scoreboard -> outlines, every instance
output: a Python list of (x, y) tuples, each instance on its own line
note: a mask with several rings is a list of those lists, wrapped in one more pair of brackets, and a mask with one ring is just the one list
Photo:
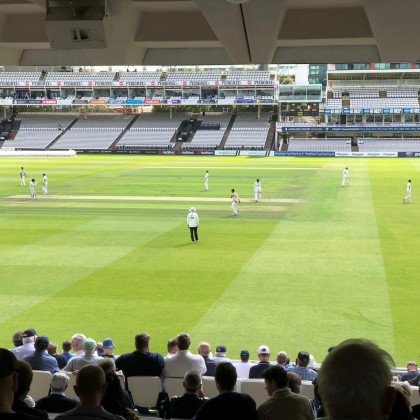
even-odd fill
[(295, 116), (300, 117), (304, 116), (313, 117), (319, 117), (319, 102), (288, 102), (286, 103), (281, 103), (281, 115), (286, 117), (287, 116)]

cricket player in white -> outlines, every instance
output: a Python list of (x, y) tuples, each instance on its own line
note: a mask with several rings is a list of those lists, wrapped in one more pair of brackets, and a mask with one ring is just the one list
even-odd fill
[(199, 241), (198, 236), (198, 232), (199, 218), (195, 208), (193, 206), (192, 209), (191, 207), (187, 216), (187, 225), (190, 230), (190, 233), (192, 242), (197, 242)]
[(261, 197), (262, 190), (262, 186), (260, 181), (258, 178), (254, 184), (254, 190), (255, 202), (258, 202)]
[(204, 177), (204, 187), (205, 191), (209, 191), (208, 190), (209, 186), (208, 188), (209, 174), (207, 170)]
[(43, 182), (42, 189), (44, 193), (44, 195), (47, 195), (48, 191), (48, 179), (46, 175), (47, 174), (43, 174)]
[(349, 174), (348, 167), (345, 167), (344, 171), (343, 172), (343, 177), (342, 186), (349, 186)]
[(407, 194), (402, 201), (410, 203), (411, 201), (411, 180), (408, 180), (407, 186), (406, 189)]
[(237, 216), (238, 215), (237, 208), (237, 203), (240, 203), (240, 199), (238, 195), (233, 188), (231, 191), (231, 195), (232, 203), (231, 207), (233, 211), (233, 216)]
[(22, 186), (26, 186), (26, 173), (23, 167), (21, 167), (20, 174), (21, 181), (20, 184)]
[(31, 199), (33, 200), (37, 199), (35, 188), (37, 184), (35, 181), (35, 179), (32, 179), (30, 183), (30, 189)]

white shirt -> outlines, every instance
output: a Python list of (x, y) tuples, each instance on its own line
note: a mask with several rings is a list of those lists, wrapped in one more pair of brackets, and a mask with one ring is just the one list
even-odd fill
[(22, 360), (25, 355), (31, 354), (35, 351), (34, 342), (28, 342), (30, 343), (26, 343), (21, 346), (13, 348), (11, 351), (15, 355), (17, 359)]
[(344, 178), (348, 178), (349, 174), (347, 169), (346, 168), (343, 172), (343, 176)]
[(411, 193), (411, 183), (408, 183), (407, 186), (407, 193)]
[(30, 190), (33, 191), (35, 190), (36, 183), (32, 181), (30, 183)]
[(48, 183), (48, 179), (46, 175), (45, 177), (44, 175), (43, 180), (44, 185), (47, 185)]
[(207, 182), (208, 182), (209, 175), (206, 171), (204, 179), (206, 183)]
[(254, 193), (257, 192), (261, 192), (262, 188), (261, 186), (261, 182), (255, 182), (254, 187)]
[(176, 354), (171, 357), (165, 357), (165, 366), (164, 370), (167, 377), (183, 378), (186, 372), (192, 369), (197, 370), (202, 376), (207, 370), (204, 359), (201, 355), (194, 355), (188, 350), (179, 350)]
[(236, 370), (238, 378), (249, 378), (249, 371), (252, 366), (254, 366), (254, 364), (250, 362), (238, 362), (240, 363), (235, 363), (234, 366)]
[(238, 195), (235, 191), (231, 196), (233, 202), (239, 202), (240, 200)]
[(23, 178), (26, 177), (26, 172), (22, 169), (20, 172), (20, 176)]
[(199, 218), (197, 213), (193, 211), (190, 211), (187, 217), (187, 225), (190, 227), (197, 227), (199, 223)]

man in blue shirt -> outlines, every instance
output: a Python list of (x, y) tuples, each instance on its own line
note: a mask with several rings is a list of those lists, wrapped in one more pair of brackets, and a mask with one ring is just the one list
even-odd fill
[(47, 351), (49, 343), (48, 337), (44, 336), (38, 336), (35, 341), (35, 350), (34, 352), (23, 357), (23, 359), (30, 364), (33, 370), (49, 371), (53, 375), (59, 371), (57, 360), (52, 356), (48, 355), (46, 351)]
[(297, 357), (295, 366), (288, 369), (286, 371), (294, 372), (299, 375), (302, 380), (313, 381), (317, 378), (317, 373), (312, 369), (308, 367), (309, 361), (310, 361), (310, 357), (309, 353), (304, 351), (300, 351)]

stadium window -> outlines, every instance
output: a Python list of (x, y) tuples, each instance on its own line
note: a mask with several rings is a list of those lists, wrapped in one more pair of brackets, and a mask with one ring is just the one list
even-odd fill
[(354, 64), (353, 66), (354, 70), (368, 70), (369, 68), (369, 64), (365, 63), (357, 63), (359, 64)]
[(390, 69), (391, 67), (390, 63), (375, 63), (374, 65), (374, 69), (377, 70), (383, 70)]

